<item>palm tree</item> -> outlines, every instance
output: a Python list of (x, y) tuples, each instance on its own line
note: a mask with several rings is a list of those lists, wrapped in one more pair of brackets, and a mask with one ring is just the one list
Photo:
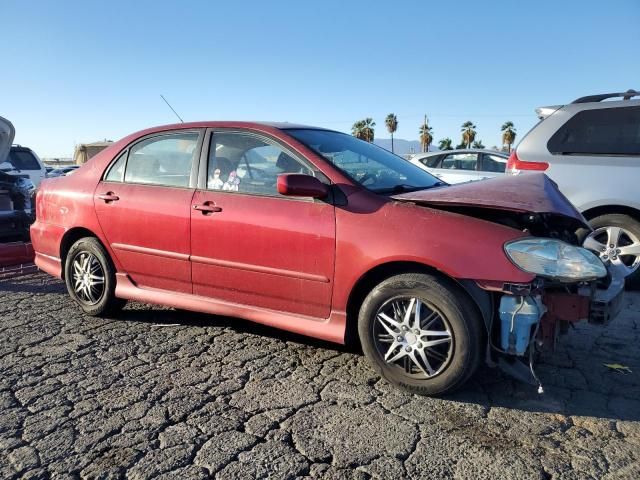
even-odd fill
[(366, 118), (366, 119), (355, 122), (352, 127), (352, 133), (355, 137), (368, 142), (373, 142), (374, 138), (374, 128), (376, 124), (371, 117)]
[(424, 119), (424, 123), (420, 127), (419, 131), (419, 135), (421, 146), (422, 152), (428, 152), (430, 146), (433, 140), (432, 131), (432, 127), (429, 126), (427, 122), (427, 116), (425, 115)]
[(438, 146), (440, 150), (451, 150), (453, 149), (452, 144), (452, 139), (448, 137), (447, 137), (440, 140)]
[(503, 124), (501, 128), (502, 134), (502, 139), (503, 145), (508, 145), (508, 152), (511, 153), (511, 147), (515, 140), (516, 136), (516, 130), (512, 121), (508, 121)]
[(364, 126), (364, 122), (365, 121), (362, 120), (355, 122), (352, 127), (352, 135), (357, 138), (360, 139), (364, 139), (364, 131), (363, 133)]
[(462, 144), (466, 146), (466, 148), (470, 148), (475, 138), (476, 134), (476, 126), (470, 121), (466, 121), (468, 122), (463, 123), (461, 127), (462, 137)]
[(385, 122), (387, 129), (391, 135), (391, 144), (392, 154), (394, 151), (394, 139), (393, 134), (397, 131), (398, 123), (397, 117), (395, 114), (391, 113), (386, 116)]
[(472, 147), (472, 148), (477, 149), (483, 149), (486, 147), (482, 144), (481, 140), (477, 140), (473, 142)]

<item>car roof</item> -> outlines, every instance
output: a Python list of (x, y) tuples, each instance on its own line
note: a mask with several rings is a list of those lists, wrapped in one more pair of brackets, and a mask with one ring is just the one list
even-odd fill
[(505, 157), (509, 155), (505, 152), (489, 149), (454, 149), (452, 150), (443, 150), (428, 152), (419, 153), (415, 154), (413, 158), (422, 158), (437, 155), (444, 154), (467, 153), (487, 153), (494, 154)]

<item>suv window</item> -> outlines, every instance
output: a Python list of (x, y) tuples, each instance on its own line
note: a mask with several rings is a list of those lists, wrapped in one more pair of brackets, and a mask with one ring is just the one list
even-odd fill
[(458, 153), (446, 155), (443, 160), (440, 168), (445, 169), (475, 170), (477, 166), (478, 154), (474, 153)]
[(483, 164), (482, 171), (493, 172), (504, 173), (506, 168), (507, 158), (497, 155), (484, 153), (483, 158)]
[[(194, 157), (198, 140), (199, 134), (195, 132), (189, 133), (180, 133), (163, 135), (149, 138), (141, 141), (130, 148), (125, 168), (124, 181), (128, 183), (134, 183), (184, 187), (188, 187)], [(109, 178), (112, 172), (117, 176), (119, 157), (107, 176)]]
[(35, 157), (33, 153), (27, 150), (10, 149), (9, 155), (7, 160), (18, 170), (40, 170), (41, 166)]
[(547, 148), (552, 154), (565, 154), (640, 155), (640, 107), (635, 107), (606, 108), (581, 111), (568, 120), (548, 141)]
[(271, 141), (255, 135), (241, 132), (217, 132), (212, 136), (208, 165), (207, 188), (211, 190), (235, 191), (243, 193), (277, 196), (277, 176), (284, 173), (302, 173), (314, 176), (313, 170), (302, 162)]

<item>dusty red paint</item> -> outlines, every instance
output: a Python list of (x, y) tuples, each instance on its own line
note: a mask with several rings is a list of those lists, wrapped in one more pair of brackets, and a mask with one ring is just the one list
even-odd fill
[[(433, 268), (452, 278), (475, 280), (487, 285), (532, 282), (533, 276), (515, 267), (503, 252), (504, 243), (527, 235), (521, 231), (482, 220), (377, 195), (353, 183), (342, 172), (279, 129), (268, 125), (243, 122), (204, 122), (157, 127), (128, 136), (97, 155), (73, 175), (43, 181), (37, 200), (37, 221), (31, 229), (38, 267), (56, 276), (61, 277), (61, 247), (66, 234), (82, 227), (102, 241), (118, 272), (116, 293), (120, 297), (213, 313), (232, 315), (336, 342), (344, 341), (347, 305), (356, 283), (374, 268), (393, 262), (411, 262)], [(145, 134), (171, 130), (220, 128), (224, 126), (267, 134), (308, 159), (342, 191), (347, 201), (335, 206), (325, 201), (278, 197), (263, 197), (197, 189), (134, 185), (100, 181), (105, 170), (122, 149)], [(533, 183), (529, 175), (511, 181), (510, 185), (521, 194), (543, 199), (539, 183)], [(574, 214), (556, 193), (550, 202), (557, 210)], [(221, 210), (207, 215), (191, 206), (205, 204), (219, 206)], [(105, 194), (117, 195), (120, 200), (106, 203), (99, 198)]]

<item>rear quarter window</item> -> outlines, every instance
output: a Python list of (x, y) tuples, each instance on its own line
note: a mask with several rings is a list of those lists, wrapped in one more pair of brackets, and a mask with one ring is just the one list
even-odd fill
[(607, 155), (640, 155), (640, 106), (635, 107), (607, 108), (587, 110), (578, 113), (568, 120), (550, 139), (547, 144), (548, 151), (553, 154), (584, 154)]

